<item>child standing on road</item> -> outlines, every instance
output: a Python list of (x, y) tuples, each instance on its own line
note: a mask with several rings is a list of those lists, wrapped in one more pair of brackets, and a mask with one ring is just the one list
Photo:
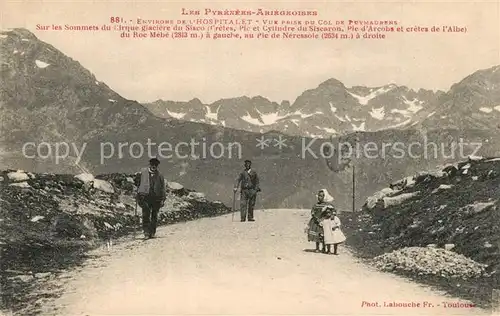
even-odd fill
[[(331, 207), (331, 204), (325, 201), (325, 198), (328, 193), (326, 189), (318, 190), (317, 198), (317, 202), (312, 208), (311, 213), (311, 217), (306, 227), (305, 232), (307, 233), (308, 241), (315, 242), (316, 246), (315, 252), (324, 252), (325, 248), (323, 238), (323, 230), (320, 224), (324, 213), (327, 207)], [(320, 244), (322, 248), (320, 251)]]
[(340, 220), (337, 216), (337, 211), (332, 207), (326, 210), (326, 214), (325, 218), (321, 221), (320, 226), (323, 228), (324, 242), (326, 249), (326, 253), (331, 254), (331, 246), (333, 243), (334, 249), (333, 255), (338, 255), (338, 245), (346, 240), (346, 238), (340, 228), (341, 224)]

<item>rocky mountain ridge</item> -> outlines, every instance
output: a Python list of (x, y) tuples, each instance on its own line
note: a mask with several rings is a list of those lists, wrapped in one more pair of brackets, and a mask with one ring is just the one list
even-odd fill
[(178, 102), (158, 100), (144, 105), (159, 117), (171, 117), (183, 120), (210, 124), (262, 133), (276, 131), (289, 135), (317, 138), (327, 138), (359, 131), (377, 131), (389, 129), (436, 129), (443, 128), (466, 129), (498, 129), (500, 116), (500, 99), (498, 95), (498, 88), (500, 84), (499, 65), (490, 68), (478, 70), (455, 84), (446, 92), (420, 89), (416, 91), (396, 84), (389, 84), (379, 87), (354, 86), (349, 88), (337, 79), (332, 78), (321, 83), (315, 88), (304, 91), (294, 102), (284, 101), (278, 104), (260, 96), (222, 99), (210, 104), (203, 104), (198, 98), (185, 102)]
[(260, 96), (250, 97), (245, 96), (236, 98), (224, 99), (208, 104), (204, 104), (198, 99), (194, 99), (187, 102), (178, 102), (158, 100), (145, 105), (151, 112), (160, 117), (177, 119), (210, 124), (241, 129), (248, 131), (263, 133), (271, 131), (277, 131), (289, 135), (302, 136), (314, 138), (325, 138), (357, 131), (379, 131), (384, 129), (403, 128), (408, 128), (416, 125), (419, 118), (432, 112), (437, 105), (437, 101), (445, 93), (441, 91), (436, 92), (424, 90), (415, 91), (406, 87), (393, 84), (372, 88), (357, 86), (349, 88), (336, 79), (329, 79), (313, 89), (306, 90), (292, 103), (284, 101), (278, 104)]

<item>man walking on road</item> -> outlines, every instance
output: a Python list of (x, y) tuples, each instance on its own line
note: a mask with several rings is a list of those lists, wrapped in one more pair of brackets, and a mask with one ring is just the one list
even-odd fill
[(245, 222), (248, 215), (248, 221), (255, 221), (253, 213), (256, 199), (257, 192), (261, 192), (259, 185), (259, 179), (257, 173), (251, 169), (251, 160), (245, 160), (244, 165), (244, 169), (239, 175), (236, 180), (236, 183), (233, 190), (236, 193), (239, 187), (241, 188), (240, 193), (240, 208), (241, 222)]
[(159, 172), (158, 167), (160, 163), (159, 159), (154, 158), (149, 160), (149, 168), (142, 168), (140, 173), (136, 177), (135, 181), (138, 188), (138, 193), (137, 198), (138, 204), (142, 209), (142, 225), (145, 238), (147, 239), (155, 237), (159, 210), (164, 204), (166, 197), (165, 183), (163, 175)]

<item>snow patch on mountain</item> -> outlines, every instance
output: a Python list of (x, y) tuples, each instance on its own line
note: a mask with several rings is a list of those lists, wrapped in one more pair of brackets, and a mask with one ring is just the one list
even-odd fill
[(50, 64), (47, 63), (39, 60), (36, 60), (35, 62), (36, 66), (43, 69), (44, 68), (48, 67)]
[(182, 119), (186, 114), (187, 113), (177, 112), (170, 111), (167, 109), (166, 111), (168, 114), (170, 116), (177, 119)]
[(335, 117), (342, 122), (346, 122), (347, 121), (343, 118), (335, 114)]
[(372, 108), (371, 112), (370, 110), (370, 115), (374, 118), (378, 120), (384, 120), (382, 119), (386, 116), (385, 115), (384, 107), (380, 107), (382, 108)]
[(250, 116), (250, 115), (247, 111), (246, 115), (242, 117), (242, 119), (252, 124), (260, 126), (271, 125), (275, 123), (286, 116), (282, 116), (275, 112), (264, 114), (257, 110), (256, 110), (259, 115), (261, 119), (261, 121)]
[(247, 111), (247, 114), (241, 117), (241, 119), (251, 124), (260, 126), (264, 126), (265, 124), (259, 121), (258, 119), (251, 117), (249, 113)]
[[(409, 124), (412, 120), (411, 118), (405, 121), (388, 127), (388, 129), (396, 128)], [(412, 126), (414, 125), (416, 124), (412, 124)], [(419, 122), (414, 122), (417, 123)]]
[(323, 139), (326, 137), (323, 135), (321, 135), (310, 133), (309, 132), (307, 136), (315, 139)]
[[(300, 111), (297, 111), (291, 114), (292, 116), (295, 115), (299, 115), (302, 119), (310, 117), (314, 115), (322, 115), (323, 113), (319, 111), (318, 111), (314, 113), (309, 114), (305, 114), (303, 113), (299, 110)], [(283, 116), (282, 118), (289, 116), (290, 115), (285, 115), (287, 116)]]
[(319, 129), (331, 134), (337, 134), (337, 131), (335, 129), (331, 128), (317, 126), (315, 126)]
[(382, 94), (386, 93), (396, 87), (394, 86), (396, 85), (390, 85), (379, 88), (374, 91), (370, 92), (369, 94), (365, 96), (361, 96), (350, 92), (348, 91), (349, 94), (358, 100), (358, 102), (362, 105), (367, 105), (369, 101), (373, 99)]
[(413, 112), (411, 113), (416, 113), (422, 109), (423, 109), (423, 105), (422, 107), (421, 105), (423, 102), (417, 99), (416, 98), (411, 101), (410, 101), (404, 96), (403, 95), (404, 103), (408, 105), (408, 111)]
[(358, 126), (357, 126), (353, 123), (351, 123), (352, 127), (353, 127), (353, 131), (364, 131), (366, 130), (365, 126), (365, 122), (362, 123)]
[(411, 113), (407, 110), (393, 109), (392, 108), (391, 113), (396, 113), (401, 114), (406, 117), (410, 117), (411, 115)]
[(490, 113), (494, 110), (492, 108), (486, 107), (483, 107), (479, 108), (479, 111), (486, 113)]
[(218, 112), (220, 108), (220, 105), (213, 113), (211, 110), (209, 106), (205, 106), (206, 112), (205, 117), (208, 119), (213, 120), (217, 120), (218, 118)]
[[(304, 113), (299, 110), (293, 113), (282, 115), (278, 114), (278, 112), (274, 112), (265, 114), (256, 109), (256, 110), (260, 117), (260, 120), (251, 116), (247, 111), (247, 115), (240, 117), (245, 121), (251, 124), (259, 126), (266, 126), (274, 124), (283, 119), (289, 117), (298, 116), (303, 119), (310, 117), (314, 115), (323, 114), (322, 112), (317, 112), (309, 114)], [(296, 119), (290, 119), (297, 125), (300, 120)]]
[(427, 115), (427, 119), (428, 118), (432, 116), (437, 112), (434, 111), (430, 113)]
[(113, 99), (109, 99), (107, 100), (113, 103), (117, 102), (117, 101)]
[(337, 109), (332, 103), (333, 102), (329, 102), (330, 108), (332, 113), (334, 113), (338, 110)]
[(500, 112), (500, 105), (496, 106), (495, 105), (494, 109), (499, 112)]

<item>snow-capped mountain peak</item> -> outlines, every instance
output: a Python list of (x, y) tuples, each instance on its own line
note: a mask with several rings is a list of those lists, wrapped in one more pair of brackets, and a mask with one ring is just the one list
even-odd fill
[(424, 125), (430, 128), (442, 125), (457, 128), (467, 126), (476, 128), (497, 127), (500, 117), (500, 66), (478, 71), (452, 86), (449, 92), (422, 90), (416, 91), (393, 83), (377, 87), (352, 86), (348, 88), (339, 80), (332, 78), (321, 83), (315, 88), (306, 90), (292, 103), (287, 101), (273, 102), (261, 96), (223, 99), (210, 104), (203, 104), (197, 99), (186, 102), (158, 101), (145, 105), (156, 115), (231, 127), (238, 129), (257, 132), (279, 131), (289, 135), (330, 137), (332, 133), (347, 133), (355, 131), (377, 131), (387, 129), (396, 129), (419, 128)]

